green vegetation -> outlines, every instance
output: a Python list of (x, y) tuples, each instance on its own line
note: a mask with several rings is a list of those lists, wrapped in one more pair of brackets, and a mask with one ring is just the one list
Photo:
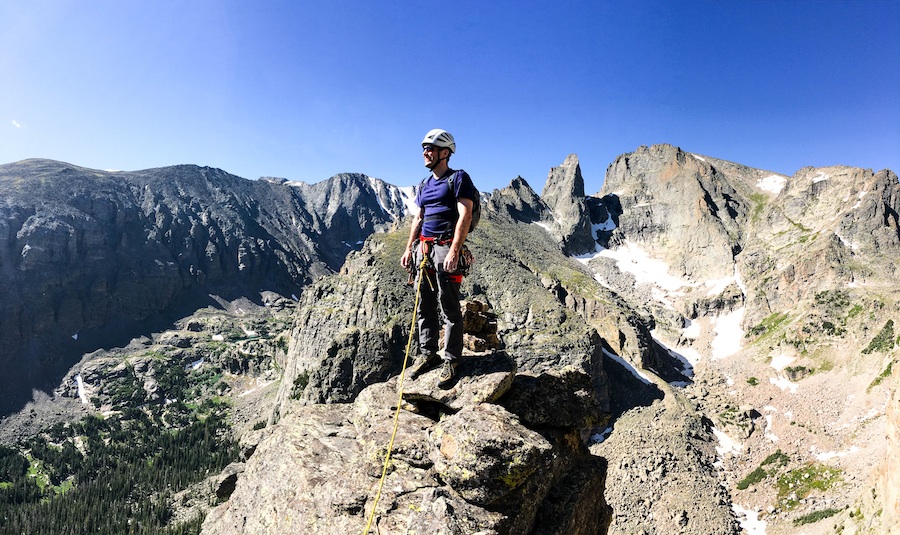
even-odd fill
[(862, 352), (864, 354), (868, 354), (875, 351), (882, 352), (888, 352), (895, 346), (896, 342), (894, 332), (894, 323), (892, 319), (887, 321), (883, 327)]
[(775, 453), (769, 455), (761, 464), (763, 466), (775, 464), (778, 467), (782, 467), (786, 466), (790, 461), (790, 457), (782, 452), (779, 448)]
[(762, 336), (773, 332), (789, 320), (790, 316), (785, 313), (775, 313), (765, 318), (757, 325), (748, 330), (746, 337), (755, 336), (761, 337)]
[(758, 378), (752, 376), (747, 379), (747, 383), (751, 385), (752, 386), (756, 386), (760, 383), (759, 382)]
[(805, 366), (799, 365), (801, 366), (787, 366), (784, 370), (788, 377), (793, 381), (797, 381), (811, 375), (815, 372), (815, 368), (808, 368)]
[(816, 305), (822, 307), (826, 307), (830, 309), (842, 310), (848, 307), (850, 304), (849, 294), (843, 290), (825, 290), (827, 291), (817, 292), (814, 297)]
[(892, 374), (892, 368), (895, 361), (890, 361), (886, 367), (873, 381), (867, 388), (866, 393), (870, 392), (871, 390), (879, 385), (887, 378)]
[[(78, 519), (76, 532), (110, 534), (198, 534), (202, 517), (181, 525), (170, 525), (173, 517), (173, 495), (223, 468), (237, 457), (238, 450), (228, 431), (224, 405), (208, 399), (199, 405), (197, 412), (191, 412), (184, 404), (152, 405), (139, 409), (131, 407), (108, 419), (91, 416), (69, 426), (56, 425), (15, 448), (0, 445), (0, 477), (5, 483), (0, 489), (0, 516), (6, 533), (72, 533), (74, 519)], [(184, 423), (160, 433), (161, 421)]]
[[(206, 364), (193, 368), (189, 363), (212, 357), (208, 350), (198, 346), (194, 352), (146, 352), (136, 357), (151, 366), (158, 387), (152, 397), (144, 387), (144, 376), (129, 365), (108, 376), (93, 401), (95, 407), (110, 406), (116, 411), (107, 418), (89, 416), (76, 422), (55, 424), (14, 445), (0, 445), (0, 533), (70, 533), (183, 535), (199, 533), (203, 517), (197, 517), (179, 524), (174, 520), (175, 496), (223, 468), (237, 458), (238, 449), (232, 438), (227, 420), (230, 405), (217, 396), (227, 387), (220, 368)], [(220, 356), (217, 364), (227, 363), (227, 356)]]
[(793, 525), (796, 526), (804, 525), (817, 522), (840, 513), (843, 509), (828, 508), (826, 509), (812, 512), (793, 520)]
[[(756, 484), (762, 481), (771, 475), (775, 474), (778, 468), (786, 466), (790, 460), (789, 456), (785, 454), (779, 449), (774, 453), (770, 455), (755, 469), (738, 483), (737, 488), (741, 490), (745, 490), (751, 486)], [(767, 470), (763, 468), (770, 465), (775, 465), (772, 470)]]
[(765, 470), (760, 467), (758, 467), (749, 474), (737, 484), (737, 488), (741, 490), (745, 490), (751, 486), (765, 479), (769, 474)]
[(750, 199), (753, 204), (752, 215), (752, 222), (758, 222), (767, 202), (767, 199), (765, 195), (756, 193), (750, 195)]
[(805, 498), (814, 490), (826, 491), (841, 480), (841, 470), (819, 463), (811, 463), (801, 468), (793, 470), (782, 475), (777, 479), (778, 497), (781, 506), (788, 510), (799, 504), (799, 500)]
[(309, 382), (309, 371), (304, 371), (295, 378), (292, 390), (292, 399), (300, 399), (305, 389)]

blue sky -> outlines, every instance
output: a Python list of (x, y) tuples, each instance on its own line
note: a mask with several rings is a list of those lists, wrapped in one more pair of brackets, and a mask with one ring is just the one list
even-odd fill
[(619, 155), (653, 143), (671, 143), (689, 151), (789, 175), (804, 166), (846, 165), (900, 172), (900, 1), (558, 1), (548, 2), (266, 1), (0, 0), (0, 164), (40, 156), (94, 168), (132, 170), (186, 163), (214, 166), (246, 178), (276, 176), (315, 183), (341, 172), (361, 172), (404, 187), (425, 176), (419, 145), (424, 133), (437, 126), (453, 132), (459, 146), (450, 166), (466, 168), (483, 191), (501, 187), (520, 174), (540, 193), (549, 170), (573, 152), (579, 156), (588, 194), (599, 191), (607, 166)]

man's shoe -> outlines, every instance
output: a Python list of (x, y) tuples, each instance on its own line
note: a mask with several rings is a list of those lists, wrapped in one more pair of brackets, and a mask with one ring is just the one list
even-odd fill
[(427, 353), (422, 353), (417, 356), (410, 371), (410, 378), (414, 379), (423, 373), (436, 366), (439, 359), (436, 353), (426, 352)]
[(445, 386), (452, 382), (457, 376), (458, 361), (455, 359), (451, 360), (444, 360), (438, 383), (439, 388)]

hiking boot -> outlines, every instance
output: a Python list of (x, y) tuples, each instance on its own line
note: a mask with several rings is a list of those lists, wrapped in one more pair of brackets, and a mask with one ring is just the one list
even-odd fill
[(427, 353), (422, 353), (417, 356), (410, 371), (410, 378), (414, 379), (423, 373), (436, 366), (438, 361), (438, 357), (436, 353), (426, 352)]
[(445, 386), (455, 380), (457, 376), (458, 361), (455, 359), (451, 360), (444, 360), (442, 366), (441, 372), (438, 383), (439, 387)]

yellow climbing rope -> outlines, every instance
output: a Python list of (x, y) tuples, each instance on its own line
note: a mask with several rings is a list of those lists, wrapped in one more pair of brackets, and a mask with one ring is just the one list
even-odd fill
[(428, 254), (423, 251), (423, 258), (419, 268), (419, 272), (418, 281), (416, 285), (416, 291), (411, 326), (401, 371), (398, 382), (398, 396), (394, 418), (393, 430), (389, 441), (382, 471), (376, 495), (363, 535), (368, 535), (372, 525), (383, 488), (389, 464), (393, 446), (399, 426), (399, 417), (403, 400), (403, 383), (409, 355), (415, 330), (415, 324), (420, 298), (421, 282), (422, 278), (428, 279), (429, 285), (433, 288), (431, 281), (425, 271), (428, 259)]

